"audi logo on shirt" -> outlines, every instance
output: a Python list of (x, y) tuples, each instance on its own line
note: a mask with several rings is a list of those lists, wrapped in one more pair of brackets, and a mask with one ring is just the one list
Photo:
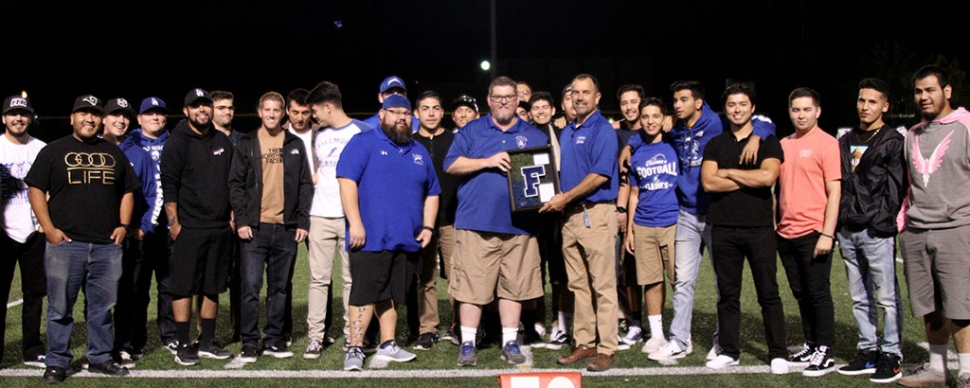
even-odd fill
[(115, 158), (111, 155), (107, 153), (96, 153), (70, 152), (65, 155), (64, 160), (67, 170), (68, 183), (72, 185), (87, 184), (94, 184), (113, 185), (115, 180), (115, 175), (114, 168), (116, 164)]

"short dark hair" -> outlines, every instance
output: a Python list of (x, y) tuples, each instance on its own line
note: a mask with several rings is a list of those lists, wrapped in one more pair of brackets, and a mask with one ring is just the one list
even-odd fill
[(914, 88), (917, 81), (932, 75), (936, 77), (941, 88), (944, 88), (949, 85), (949, 72), (943, 67), (938, 65), (930, 64), (931, 65), (926, 65), (917, 70), (914, 75), (912, 81)]
[(643, 100), (645, 96), (645, 92), (642, 86), (637, 84), (628, 84), (620, 87), (617, 92), (617, 100), (620, 100), (623, 94), (631, 91), (635, 91), (641, 100)]
[(888, 101), (890, 100), (890, 88), (888, 84), (884, 81), (878, 78), (865, 78), (859, 83), (858, 87), (861, 91), (861, 89), (872, 89), (877, 91), (882, 94), (884, 99)]
[(757, 105), (757, 98), (754, 90), (748, 86), (742, 83), (734, 83), (726, 88), (722, 94), (721, 99), (722, 105), (725, 105), (729, 96), (737, 94), (742, 94), (746, 95), (749, 99), (752, 105)]
[(215, 91), (210, 92), (211, 99), (214, 101), (230, 99), (228, 100), (234, 100), (234, 96), (233, 93), (227, 91), (217, 90)]
[(491, 81), (488, 88), (488, 95), (491, 96), (492, 89), (497, 86), (511, 86), (515, 90), (517, 95), (518, 90), (516, 81), (515, 81), (509, 77), (505, 76), (499, 76)]
[(543, 91), (538, 91), (533, 93), (533, 94), (529, 101), (530, 105), (540, 100), (544, 101), (548, 101), (549, 105), (555, 107), (555, 104), (552, 96), (549, 92)]
[(329, 103), (337, 108), (342, 109), (342, 96), (338, 86), (330, 81), (323, 81), (313, 88), (309, 93), (306, 99), (307, 105), (314, 105), (324, 103)]
[(662, 99), (655, 97), (647, 97), (642, 99), (638, 109), (642, 113), (643, 109), (648, 106), (656, 106), (661, 110), (662, 114), (667, 115), (667, 108)]
[(307, 98), (310, 92), (302, 88), (298, 88), (293, 90), (288, 94), (287, 99), (287, 106), (290, 103), (295, 103), (301, 106), (307, 106)]
[(682, 81), (677, 81), (671, 84), (670, 88), (672, 92), (676, 93), (683, 90), (690, 90), (691, 94), (694, 99), (698, 99), (705, 100), (705, 90), (702, 83), (698, 81), (694, 80), (680, 80)]
[(434, 99), (438, 101), (439, 105), (442, 103), (442, 99), (438, 93), (432, 90), (427, 90), (418, 95), (415, 101), (415, 108), (422, 100), (430, 98)]
[(568, 84), (567, 84), (563, 87), (562, 92), (561, 99), (564, 100), (566, 99), (566, 96), (569, 91), (571, 88), (571, 83), (570, 83)]
[(793, 90), (789, 96), (788, 100), (789, 108), (794, 99), (800, 98), (807, 97), (811, 98), (815, 107), (820, 107), (820, 97), (818, 93), (814, 90), (810, 88), (806, 87), (800, 87)]
[(585, 73), (577, 75), (578, 76), (574, 77), (574, 81), (579, 80), (584, 80), (588, 79), (592, 81), (596, 90), (596, 92), (601, 93), (601, 86), (597, 78), (592, 75)]

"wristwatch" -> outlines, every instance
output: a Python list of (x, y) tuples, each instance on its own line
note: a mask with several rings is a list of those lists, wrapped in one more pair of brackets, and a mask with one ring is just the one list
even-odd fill
[(434, 233), (434, 228), (430, 226), (423, 226), (423, 228), (422, 229), (430, 231), (430, 232)]
[(121, 224), (120, 226), (124, 228), (126, 232), (126, 233), (131, 231), (131, 226), (128, 224)]
[(618, 206), (617, 205), (617, 209), (616, 207), (618, 213), (627, 213), (627, 209), (626, 207)]

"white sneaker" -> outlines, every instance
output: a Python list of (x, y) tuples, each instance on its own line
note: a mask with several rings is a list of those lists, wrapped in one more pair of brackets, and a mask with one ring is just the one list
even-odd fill
[(627, 333), (625, 337), (619, 338), (620, 344), (625, 344), (629, 346), (627, 347), (634, 345), (642, 340), (642, 328), (635, 326), (630, 326)]
[(630, 345), (624, 342), (623, 337), (622, 337), (618, 335), (617, 338), (617, 350), (628, 350), (630, 349)]
[(679, 347), (676, 341), (669, 341), (666, 345), (660, 348), (657, 352), (651, 353), (648, 357), (648, 359), (656, 361), (669, 361), (683, 358), (687, 356), (687, 352)]
[(787, 360), (783, 358), (776, 358), (771, 360), (771, 374), (785, 374), (789, 373), (789, 364)]
[(712, 360), (707, 362), (706, 365), (708, 368), (715, 369), (723, 369), (731, 366), (735, 366), (739, 365), (739, 360), (736, 360), (726, 355), (718, 355)]
[(541, 337), (545, 335), (546, 334), (546, 330), (543, 324), (539, 323), (536, 323), (535, 326), (535, 330), (537, 334)]
[(662, 337), (653, 337), (646, 341), (641, 350), (642, 353), (651, 354), (657, 352), (662, 347), (667, 344), (667, 340)]
[(706, 357), (706, 359), (710, 361), (714, 360), (718, 357), (721, 352), (721, 347), (720, 349), (719, 345), (715, 344), (716, 345), (713, 345)]

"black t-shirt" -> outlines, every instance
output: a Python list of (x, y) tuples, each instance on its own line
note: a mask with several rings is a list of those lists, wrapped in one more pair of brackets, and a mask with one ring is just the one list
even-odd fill
[(40, 151), (24, 181), (29, 185), (50, 194), (48, 202), (50, 216), (55, 227), (61, 230), (74, 241), (102, 244), (114, 243), (109, 236), (120, 224), (120, 205), (123, 195), (140, 189), (140, 182), (126, 157), (120, 148), (102, 139), (96, 139), (89, 142), (82, 142), (70, 135), (49, 144)]
[(449, 226), (454, 224), (457, 207), (457, 200), (456, 196), (459, 180), (457, 176), (444, 173), (443, 166), (445, 157), (448, 152), (455, 137), (454, 133), (446, 130), (441, 134), (429, 138), (416, 133), (413, 139), (423, 145), (428, 151), (432, 159), (434, 167), (441, 190), (439, 198), (439, 208), (436, 226)]
[[(773, 199), (770, 187), (752, 188), (743, 187), (738, 190), (721, 193), (711, 193), (711, 199), (707, 221), (714, 225), (737, 227), (758, 227), (773, 226)], [(784, 154), (779, 141), (776, 137), (770, 136), (762, 141), (760, 145), (756, 164), (742, 166), (738, 163), (740, 156), (751, 136), (738, 141), (732, 132), (726, 131), (720, 135), (710, 140), (705, 149), (703, 156), (704, 161), (714, 161), (718, 163), (718, 168), (752, 170), (760, 168), (764, 159), (773, 158), (784, 162)]]

